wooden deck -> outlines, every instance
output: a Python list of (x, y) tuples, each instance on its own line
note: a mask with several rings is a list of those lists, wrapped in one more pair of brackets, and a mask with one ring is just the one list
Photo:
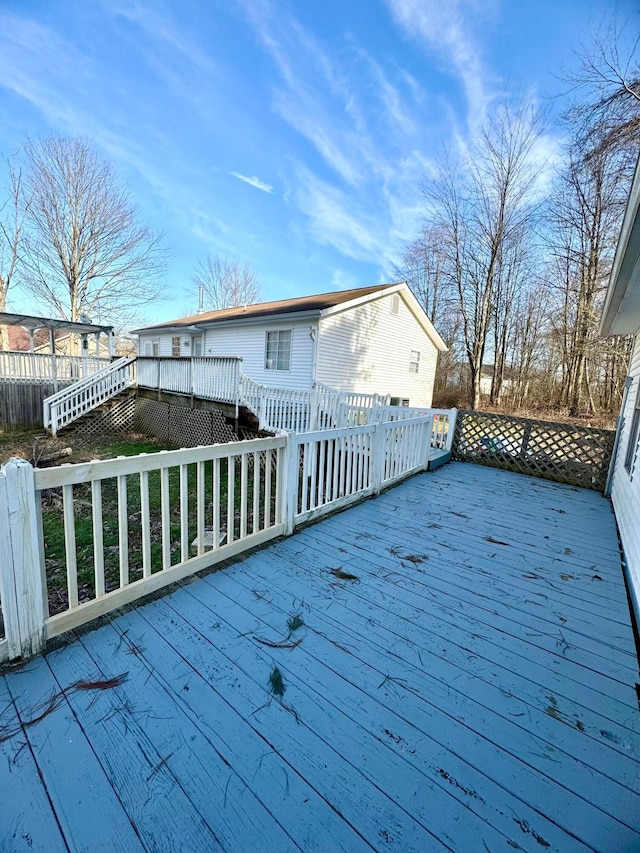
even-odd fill
[[(289, 851), (514, 851), (640, 851), (640, 717), (636, 687), (638, 666), (623, 583), (614, 521), (607, 501), (593, 492), (464, 463), (451, 463), (251, 555), (247, 559), (120, 616), (0, 680), (0, 851)], [(305, 624), (290, 632), (286, 621), (299, 613)], [(280, 673), (285, 693), (279, 698), (271, 693)]]

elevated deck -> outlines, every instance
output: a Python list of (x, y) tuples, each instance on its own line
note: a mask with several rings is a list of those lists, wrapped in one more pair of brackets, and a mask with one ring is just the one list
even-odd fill
[(608, 502), (596, 493), (469, 464), (452, 463), (325, 520), (150, 604), (131, 610), (0, 680), (0, 850), (191, 851), (381, 850), (414, 851), (630, 851), (640, 849), (640, 717), (636, 687), (638, 668), (612, 513)]

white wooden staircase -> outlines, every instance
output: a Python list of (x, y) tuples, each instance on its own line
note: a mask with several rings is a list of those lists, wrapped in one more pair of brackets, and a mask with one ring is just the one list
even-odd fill
[(69, 386), (44, 400), (43, 405), (44, 426), (55, 436), (60, 430), (117, 395), (136, 384), (135, 365), (135, 358), (120, 358), (101, 370)]

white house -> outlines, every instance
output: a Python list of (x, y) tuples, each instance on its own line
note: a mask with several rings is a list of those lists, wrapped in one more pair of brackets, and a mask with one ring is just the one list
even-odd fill
[(640, 212), (640, 162), (636, 170), (617, 248), (606, 298), (600, 330), (603, 335), (634, 335), (634, 343), (619, 421), (611, 488), (611, 496), (617, 521), (637, 617), (640, 617)]
[(136, 330), (139, 337), (138, 355), (164, 358), (191, 356), (238, 356), (242, 358), (242, 371), (256, 382), (274, 388), (309, 390), (318, 382), (341, 391), (390, 395), (393, 405), (431, 406), (437, 354), (447, 348), (406, 283), (401, 282), (207, 312)]

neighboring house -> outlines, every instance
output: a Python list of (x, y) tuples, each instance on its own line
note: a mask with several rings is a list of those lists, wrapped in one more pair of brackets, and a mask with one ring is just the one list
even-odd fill
[[(485, 365), (481, 368), (480, 387), (481, 396), (490, 397), (493, 386), (493, 379), (494, 365)], [(509, 368), (506, 368), (500, 391), (498, 402), (504, 397), (508, 397), (511, 393), (513, 384), (512, 380), (509, 376)]]
[(634, 343), (618, 427), (617, 450), (614, 462), (611, 496), (617, 521), (637, 617), (640, 618), (640, 212), (640, 162), (636, 170), (617, 248), (606, 298), (600, 330), (602, 335), (634, 335)]
[(140, 356), (172, 357), (189, 356), (238, 356), (243, 359), (242, 371), (255, 381), (270, 387), (309, 390), (316, 381), (346, 392), (389, 394), (394, 405), (431, 406), (437, 356), (446, 346), (405, 282), (245, 306), (198, 314), (155, 326), (134, 330), (139, 336), (138, 352)]
[[(21, 326), (7, 326), (9, 346), (10, 351), (24, 351), (29, 352), (31, 347), (29, 333), (28, 329)], [(37, 329), (34, 333), (34, 352), (50, 352), (50, 346), (49, 331), (45, 329)], [(56, 343), (64, 333), (60, 331), (55, 332)]]
[[(80, 354), (80, 342), (78, 334), (72, 335), (61, 330), (54, 331), (56, 351), (56, 355)], [(30, 348), (29, 330), (21, 326), (7, 326), (9, 343), (9, 349), (14, 352), (18, 351), (29, 352)], [(34, 353), (39, 354), (51, 354), (49, 331), (45, 329), (36, 329), (34, 335)], [(87, 355), (92, 356), (96, 355), (96, 343), (94, 335), (87, 335)], [(98, 348), (100, 357), (109, 358), (109, 342), (101, 338)]]

